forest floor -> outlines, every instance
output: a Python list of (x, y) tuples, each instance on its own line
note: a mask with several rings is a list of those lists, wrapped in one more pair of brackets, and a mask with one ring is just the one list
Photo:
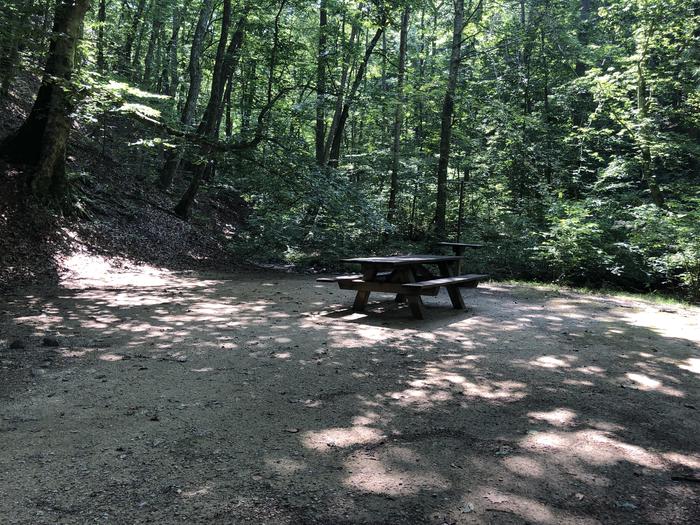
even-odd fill
[(89, 271), (64, 275), (55, 285), (26, 287), (0, 298), (0, 514), (4, 523), (227, 523), (314, 524), (519, 523), (566, 524), (625, 523), (700, 523), (700, 388), (700, 309), (494, 283), (464, 291), (468, 311), (453, 311), (445, 294), (427, 300), (427, 321), (413, 320), (387, 296), (377, 295), (366, 315), (349, 311), (353, 295), (305, 276), (272, 273), (198, 274), (139, 268), (113, 270), (106, 261), (85, 256), (85, 260), (65, 261)]

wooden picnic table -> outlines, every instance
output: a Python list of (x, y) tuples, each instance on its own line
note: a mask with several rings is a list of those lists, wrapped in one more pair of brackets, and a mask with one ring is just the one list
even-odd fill
[[(371, 292), (395, 293), (397, 302), (407, 301), (414, 318), (424, 319), (424, 311), (421, 295), (438, 295), (440, 287), (446, 287), (454, 309), (464, 309), (465, 305), (459, 289), (460, 285), (467, 283), (477, 283), (488, 276), (479, 274), (456, 275), (459, 261), (465, 256), (447, 255), (403, 255), (383, 257), (362, 257), (345, 259), (341, 262), (361, 265), (361, 274), (317, 279), (323, 282), (337, 282), (341, 289), (350, 289), (358, 291), (352, 309), (356, 311), (364, 311)], [(438, 266), (439, 277), (425, 266)]]

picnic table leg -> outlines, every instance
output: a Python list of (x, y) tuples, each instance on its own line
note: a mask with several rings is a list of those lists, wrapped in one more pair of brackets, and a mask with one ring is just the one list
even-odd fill
[[(412, 314), (414, 318), (421, 320), (425, 318), (424, 311), (424, 306), (420, 295), (406, 294), (408, 295), (404, 295)], [(411, 283), (416, 282), (415, 274), (412, 268), (407, 268), (402, 270), (401, 281), (407, 283)]]
[[(445, 285), (454, 309), (464, 309), (466, 308), (458, 285)], [(452, 277), (453, 275), (452, 267), (447, 263), (439, 263), (440, 272), (442, 277)]]
[[(371, 291), (358, 291), (354, 302), (352, 307), (353, 311), (361, 312), (364, 311), (369, 299)], [(376, 276), (377, 270), (375, 267), (362, 265), (363, 280), (368, 281), (373, 280)]]
[(421, 320), (425, 318), (424, 313), (424, 309), (421, 297), (418, 295), (408, 295), (406, 297), (409, 307), (414, 318)]
[(369, 299), (370, 293), (369, 291), (358, 291), (352, 308), (353, 311), (360, 312), (364, 311)]

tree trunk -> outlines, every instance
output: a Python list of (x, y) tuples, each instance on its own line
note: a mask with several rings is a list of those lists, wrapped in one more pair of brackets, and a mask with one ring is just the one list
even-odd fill
[(197, 24), (194, 34), (191, 48), (188, 68), (189, 82), (189, 88), (181, 119), (182, 123), (187, 126), (191, 124), (194, 117), (202, 80), (202, 72), (200, 60), (204, 45), (204, 39), (206, 35), (207, 28), (213, 12), (213, 0), (204, 0), (200, 10)]
[[(418, 76), (417, 89), (420, 90), (423, 86), (423, 81), (425, 73), (425, 60), (424, 55), (426, 47), (425, 24), (425, 9), (422, 5), (420, 20), (420, 49), (418, 53), (416, 68), (418, 71)], [(414, 140), (417, 145), (419, 150), (423, 150), (423, 138), (424, 134), (423, 127), (424, 114), (423, 99), (419, 90), (417, 98), (415, 114), (417, 122), (415, 123), (414, 134)]]
[[(241, 15), (230, 41), (226, 46), (231, 23), (231, 0), (224, 0), (224, 10), (221, 33), (212, 75), (212, 84), (209, 101), (201, 122), (197, 130), (198, 135), (210, 138), (217, 137), (222, 118), (224, 107), (225, 84), (232, 74), (237, 63), (244, 38), (247, 10)], [(175, 213), (183, 219), (188, 218), (201, 181), (205, 174), (208, 165), (199, 165), (195, 171), (187, 191), (183, 195), (175, 209)], [(210, 152), (205, 148), (202, 153), (206, 159)]]
[(461, 56), (461, 44), (464, 21), (464, 0), (455, 0), (454, 4), (455, 8), (453, 34), (447, 84), (441, 115), (441, 130), (439, 150), (439, 160), (437, 168), (437, 186), (435, 220), (435, 234), (438, 239), (444, 237), (446, 229), (447, 177), (451, 143), (452, 121), (454, 109), (454, 100)]
[(20, 128), (0, 145), (0, 154), (14, 162), (29, 164), (35, 168), (31, 173), (28, 180), (30, 192), (37, 197), (59, 199), (65, 194), (66, 187), (65, 170), (65, 154), (70, 128), (69, 116), (72, 110), (70, 101), (71, 79), (73, 73), (77, 43), (80, 35), (83, 20), (90, 4), (90, 0), (61, 0), (56, 7), (50, 45), (42, 82), (35, 102), (29, 115)]
[(225, 135), (227, 139), (231, 139), (233, 135), (232, 107), (231, 101), (233, 88), (233, 73), (229, 78), (227, 82), (226, 89), (224, 96), (225, 106)]
[(131, 25), (128, 32), (126, 33), (124, 45), (122, 50), (121, 65), (121, 69), (123, 74), (130, 76), (130, 68), (133, 43), (136, 39), (141, 21), (142, 16), (146, 6), (146, 0), (139, 0), (136, 11), (133, 17)]
[(339, 162), (341, 142), (350, 107), (362, 82), (370, 57), (375, 47), (382, 35), (385, 27), (383, 22), (376, 31), (374, 36), (367, 47), (362, 61), (359, 66), (351, 89), (343, 105), (342, 111), (335, 127), (331, 129), (332, 135), (328, 138), (332, 138), (331, 147), (327, 154), (328, 158), (328, 165), (332, 167), (337, 167)]
[(197, 132), (204, 136), (213, 136), (218, 130), (217, 125), (221, 111), (226, 82), (229, 75), (229, 57), (233, 58), (233, 52), (242, 43), (244, 17), (240, 18), (235, 32), (229, 44), (228, 38), (231, 24), (231, 0), (224, 0), (224, 12), (222, 20), (222, 26), (213, 69), (210, 96)]
[(543, 107), (542, 116), (544, 124), (545, 135), (544, 139), (545, 147), (545, 151), (544, 174), (547, 185), (551, 185), (552, 181), (552, 169), (550, 157), (552, 150), (551, 123), (549, 101), (549, 64), (547, 60), (547, 56), (545, 42), (545, 31), (544, 26), (540, 26), (540, 42), (542, 62), (543, 81)]
[(248, 136), (251, 130), (251, 120), (256, 84), (256, 61), (252, 60), (250, 63), (249, 68), (244, 80), (245, 84), (241, 94), (241, 134), (244, 139)]
[(19, 58), (19, 53), (20, 37), (17, 33), (17, 29), (14, 27), (8, 29), (9, 34), (5, 37), (7, 40), (1, 51), (0, 58), (0, 70), (3, 74), (0, 84), (0, 98), (4, 98), (9, 94), (10, 86), (14, 78), (17, 65)]
[(404, 96), (403, 91), (406, 61), (407, 43), (408, 28), (410, 12), (410, 7), (407, 6), (404, 11), (401, 22), (399, 50), (399, 58), (397, 78), (397, 89), (395, 105), (394, 118), (391, 173), (387, 220), (392, 223), (395, 216), (397, 195), (398, 191), (398, 177), (400, 157), (400, 144), (403, 115)]
[(327, 19), (327, 0), (321, 0), (320, 6), (319, 23), (319, 40), (317, 66), (317, 88), (316, 111), (315, 142), (315, 152), (316, 162), (319, 166), (323, 164), (325, 131), (325, 110), (324, 112), (326, 89), (326, 74), (327, 52), (326, 47), (327, 37), (326, 33)]
[(106, 19), (106, 0), (100, 0), (98, 12), (98, 29), (97, 52), (97, 66), (99, 71), (103, 72), (105, 68), (105, 61), (104, 48), (105, 50), (104, 34)]
[(644, 70), (644, 62), (646, 59), (647, 48), (646, 47), (639, 53), (640, 57), (637, 66), (637, 103), (639, 123), (638, 142), (641, 155), (641, 178), (649, 188), (652, 201), (656, 206), (663, 209), (666, 207), (664, 196), (659, 186), (652, 168), (652, 156), (647, 135), (648, 101), (647, 97), (646, 78)]
[(154, 65), (154, 56), (156, 52), (156, 48), (159, 44), (159, 38), (163, 22), (159, 18), (159, 14), (157, 11), (154, 15), (154, 20), (152, 24), (151, 31), (144, 64), (144, 69), (143, 82), (146, 87), (151, 88), (153, 84), (153, 72), (157, 69)]
[[(141, 55), (144, 36), (146, 31), (147, 25), (145, 21), (140, 24), (136, 38), (136, 45), (131, 62), (130, 68), (127, 76), (133, 81), (140, 80), (142, 75), (141, 70)], [(150, 10), (151, 4), (149, 4), (146, 12)], [(147, 18), (145, 13), (143, 19)]]
[(167, 65), (162, 69), (165, 72), (164, 79), (165, 94), (174, 97), (177, 93), (179, 84), (178, 59), (179, 34), (181, 23), (181, 13), (179, 8), (175, 8), (173, 15), (173, 22), (171, 38), (168, 45), (167, 54)]
[[(200, 10), (192, 41), (188, 66), (189, 86), (187, 95), (180, 119), (183, 126), (190, 126), (194, 118), (202, 81), (201, 55), (203, 50), (207, 28), (213, 13), (213, 0), (204, 0)], [(180, 165), (183, 155), (183, 147), (166, 151), (164, 164), (159, 173), (158, 186), (164, 190), (170, 187)]]
[[(206, 164), (198, 165), (187, 189), (174, 209), (175, 214), (184, 220), (190, 218), (192, 204), (193, 204), (202, 180), (206, 177), (207, 173), (211, 168), (211, 163), (207, 162)], [(207, 157), (210, 152), (206, 147), (202, 152), (205, 158)]]
[[(341, 55), (343, 62), (341, 70), (341, 77), (337, 93), (335, 108), (334, 113), (324, 146), (323, 165), (328, 165), (333, 141), (339, 125), (343, 109), (345, 97), (345, 93), (350, 69), (350, 61), (351, 51), (354, 46), (359, 33), (359, 28), (357, 24), (353, 24), (351, 30), (350, 38), (347, 47)], [(345, 15), (341, 25), (341, 47), (344, 47), (345, 23)]]

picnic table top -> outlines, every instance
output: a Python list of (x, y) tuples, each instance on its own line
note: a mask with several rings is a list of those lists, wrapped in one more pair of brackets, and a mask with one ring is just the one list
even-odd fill
[(477, 248), (483, 248), (485, 244), (479, 243), (468, 243), (454, 242), (450, 242), (444, 241), (446, 242), (440, 242), (436, 243), (439, 245), (448, 246), (460, 247)]
[(341, 262), (375, 265), (395, 265), (393, 266), (426, 264), (457, 261), (466, 258), (465, 256), (453, 255), (427, 255), (419, 254), (417, 255), (383, 256), (384, 257), (362, 257), (342, 259)]

